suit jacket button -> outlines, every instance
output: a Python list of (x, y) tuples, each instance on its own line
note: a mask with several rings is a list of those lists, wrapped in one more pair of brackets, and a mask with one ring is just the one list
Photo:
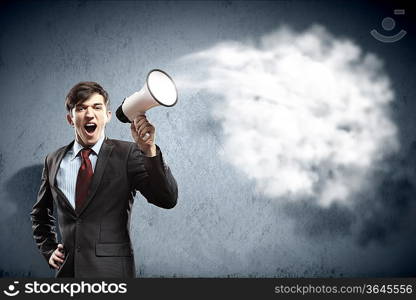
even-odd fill
[(77, 246), (76, 248), (77, 252), (80, 252), (81, 249), (80, 246)]

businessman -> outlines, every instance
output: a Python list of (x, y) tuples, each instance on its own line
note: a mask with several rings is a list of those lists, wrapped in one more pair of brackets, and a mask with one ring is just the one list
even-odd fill
[[(130, 236), (130, 218), (134, 197), (137, 190), (146, 198), (148, 202), (163, 208), (172, 208), (176, 205), (178, 192), (176, 182), (169, 168), (164, 162), (160, 148), (155, 143), (155, 127), (143, 116), (138, 117), (132, 122), (130, 130), (134, 142), (130, 142), (110, 139), (104, 135), (105, 127), (111, 118), (108, 95), (100, 85), (94, 82), (80, 82), (71, 89), (66, 97), (67, 121), (74, 129), (75, 139), (68, 145), (48, 155), (45, 160), (38, 196), (31, 213), (32, 227), (35, 241), (39, 249), (51, 268), (56, 269), (56, 277), (73, 277), (77, 278), (98, 277), (135, 277), (135, 265)], [(56, 208), (62, 241), (58, 243), (55, 227), (54, 204)]]

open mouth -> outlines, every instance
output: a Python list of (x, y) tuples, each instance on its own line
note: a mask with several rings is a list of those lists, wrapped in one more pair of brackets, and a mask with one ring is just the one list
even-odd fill
[(87, 132), (91, 134), (94, 133), (97, 127), (97, 125), (92, 123), (87, 123), (84, 127)]

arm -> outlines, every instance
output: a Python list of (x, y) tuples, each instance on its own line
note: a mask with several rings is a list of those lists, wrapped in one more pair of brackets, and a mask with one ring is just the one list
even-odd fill
[(53, 216), (53, 200), (49, 184), (47, 159), (46, 158), (42, 174), (41, 183), (37, 198), (37, 201), (34, 205), (31, 213), (33, 236), (38, 247), (41, 253), (48, 262), (51, 255), (57, 247), (57, 235), (55, 231), (55, 219)]
[(132, 187), (140, 191), (149, 202), (163, 208), (172, 208), (177, 204), (178, 191), (177, 184), (169, 168), (164, 162), (160, 148), (155, 145), (155, 127), (147, 121), (146, 116), (141, 115), (136, 117), (131, 125), (131, 133), (135, 142), (130, 149), (128, 165), (129, 178), (131, 178)]
[(128, 168), (129, 177), (131, 181), (131, 188), (138, 190), (146, 198), (148, 202), (163, 208), (172, 208), (177, 204), (178, 191), (177, 184), (168, 166), (164, 163), (162, 154), (159, 147), (156, 146), (156, 156), (150, 157), (145, 156), (139, 149), (136, 144), (132, 144), (129, 155)]

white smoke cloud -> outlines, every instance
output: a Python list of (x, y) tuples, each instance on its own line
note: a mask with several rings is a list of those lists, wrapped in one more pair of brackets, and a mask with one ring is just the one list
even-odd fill
[(238, 42), (223, 42), (209, 49), (191, 54), (181, 59), (181, 63), (192, 62), (204, 70), (200, 78), (181, 77), (178, 84), (184, 87), (202, 88), (221, 96), (224, 102), (211, 112), (221, 124), (225, 138), (223, 157), (249, 177), (255, 180), (257, 189), (267, 196), (276, 198), (285, 197), (290, 199), (313, 198), (324, 208), (334, 202), (348, 204), (355, 193), (371, 182), (371, 174), (385, 156), (398, 150), (397, 128), (389, 117), (389, 104), (395, 98), (388, 77), (383, 71), (381, 61), (373, 54), (364, 54), (360, 47), (350, 40), (333, 37), (324, 27), (315, 25), (308, 30), (298, 33), (286, 27), (261, 37), (258, 41)]

